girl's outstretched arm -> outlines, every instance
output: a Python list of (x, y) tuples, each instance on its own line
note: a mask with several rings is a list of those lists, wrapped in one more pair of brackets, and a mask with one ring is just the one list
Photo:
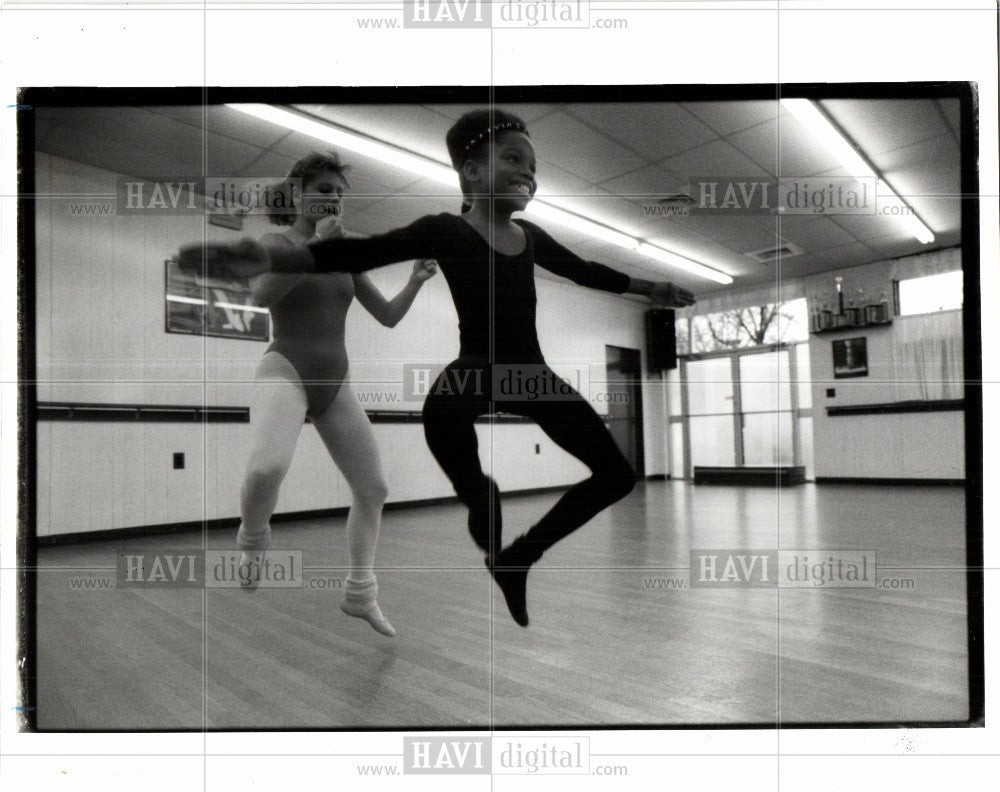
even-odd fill
[(182, 246), (177, 257), (182, 270), (207, 276), (234, 279), (248, 279), (268, 272), (291, 273), (339, 272), (357, 273), (399, 262), (418, 259), (437, 259), (438, 244), (448, 231), (435, 216), (426, 216), (403, 228), (368, 238), (342, 238), (317, 241), (306, 247), (288, 246), (266, 239), (259, 242), (246, 238), (237, 243), (199, 243)]
[(313, 242), (304, 249), (290, 250), (268, 250), (271, 270), (277, 272), (345, 272), (358, 273), (395, 263), (417, 259), (436, 259), (437, 245), (442, 231), (434, 216), (426, 216), (403, 228), (367, 238), (330, 239)]
[(556, 274), (569, 279), (580, 285), (588, 287), (616, 293), (624, 293), (629, 290), (630, 279), (627, 275), (604, 265), (594, 262), (588, 262), (560, 244), (543, 229), (533, 223), (523, 221), (517, 221), (530, 230), (534, 245), (535, 263)]
[[(266, 272), (249, 278), (249, 282), (255, 302), (258, 306), (269, 307), (280, 301), (300, 281), (302, 276), (293, 274)], [(268, 248), (294, 248), (294, 243), (282, 234), (272, 233), (264, 235), (261, 239), (261, 244)]]
[(668, 282), (657, 282), (628, 276), (602, 264), (586, 261), (564, 247), (536, 224), (521, 221), (531, 229), (535, 245), (535, 261), (540, 266), (584, 286), (619, 293), (637, 294), (649, 297), (659, 303), (680, 307), (693, 304), (695, 300), (691, 292)]

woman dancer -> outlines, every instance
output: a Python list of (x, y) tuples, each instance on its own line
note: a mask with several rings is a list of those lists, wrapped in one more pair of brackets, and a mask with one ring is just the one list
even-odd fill
[[(365, 274), (336, 273), (301, 275), (266, 273), (249, 279), (256, 303), (270, 308), (275, 336), (259, 364), (251, 410), (252, 449), (241, 495), (242, 521), (237, 534), (244, 585), (254, 587), (271, 534), (269, 521), (277, 502), (279, 488), (289, 468), (303, 422), (308, 415), (354, 496), (347, 522), (350, 565), (342, 611), (368, 621), (376, 631), (392, 637), (396, 632), (379, 608), (373, 565), (386, 489), (370, 422), (346, 379), (348, 364), (345, 342), (345, 319), (354, 296), (382, 324), (392, 327), (406, 314), (422, 284), (436, 273), (434, 262), (416, 261), (408, 284), (388, 302)], [(266, 234), (260, 242), (275, 250), (303, 249), (312, 241), (346, 236), (341, 224), (341, 201), (347, 186), (344, 166), (336, 154), (312, 154), (298, 161), (276, 193), (285, 197), (283, 207), (296, 204), (295, 209), (272, 209), (269, 218), (274, 224), (287, 226), (282, 233)], [(301, 182), (301, 196), (295, 195), (294, 183)]]
[[(584, 286), (613, 292), (647, 295), (664, 304), (693, 305), (693, 294), (674, 285), (632, 278), (607, 267), (578, 258), (535, 224), (511, 216), (527, 207), (535, 192), (536, 157), (524, 122), (500, 109), (467, 112), (448, 132), (446, 140), (453, 166), (458, 171), (464, 197), (462, 216), (445, 213), (424, 217), (403, 228), (364, 240), (323, 240), (295, 249), (268, 249), (250, 242), (227, 246), (189, 246), (180, 257), (192, 269), (203, 265), (244, 276), (265, 270), (297, 272), (332, 271), (357, 272), (416, 257), (436, 258), (448, 282), (459, 319), (460, 356), (441, 373), (425, 402), (423, 413), (426, 441), (469, 512), (468, 527), (518, 624), (527, 627), (526, 584), (528, 571), (550, 547), (632, 490), (636, 477), (599, 416), (579, 393), (560, 388), (559, 400), (493, 400), (490, 385), (513, 367), (528, 368), (549, 381), (555, 376), (542, 357), (535, 328), (536, 298), (533, 269), (535, 264)], [(474, 420), (495, 410), (524, 415), (535, 421), (557, 444), (587, 465), (593, 475), (570, 488), (538, 523), (503, 549), (499, 493), (494, 481), (481, 470)]]

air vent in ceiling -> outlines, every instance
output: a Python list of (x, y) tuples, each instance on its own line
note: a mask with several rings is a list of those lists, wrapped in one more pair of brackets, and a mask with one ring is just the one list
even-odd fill
[(781, 258), (783, 259), (801, 255), (804, 251), (794, 244), (783, 239), (779, 245), (755, 251), (747, 252), (746, 255), (758, 262), (762, 264), (769, 264)]
[(657, 203), (662, 206), (677, 207), (688, 207), (697, 205), (694, 200), (687, 192), (680, 192), (676, 193), (672, 193), (658, 199)]

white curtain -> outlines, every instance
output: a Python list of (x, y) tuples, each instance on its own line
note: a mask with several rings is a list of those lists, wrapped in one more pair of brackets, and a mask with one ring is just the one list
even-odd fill
[(893, 356), (896, 375), (897, 397), (900, 401), (922, 400), (957, 399), (964, 397), (964, 382), (962, 310), (957, 310), (910, 316), (896, 317), (893, 329)]

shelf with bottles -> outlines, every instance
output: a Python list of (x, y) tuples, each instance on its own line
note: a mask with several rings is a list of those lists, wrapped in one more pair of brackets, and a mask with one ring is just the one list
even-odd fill
[(824, 301), (814, 292), (809, 299), (809, 330), (811, 334), (825, 334), (892, 325), (892, 313), (885, 291), (876, 300), (873, 294), (866, 293), (864, 289), (857, 289), (855, 295), (847, 296), (840, 277), (836, 277), (836, 291), (831, 295), (832, 299)]
[(889, 321), (881, 322), (874, 322), (866, 324), (834, 326), (822, 329), (814, 330), (809, 331), (811, 335), (823, 335), (883, 327), (892, 326), (891, 318)]

